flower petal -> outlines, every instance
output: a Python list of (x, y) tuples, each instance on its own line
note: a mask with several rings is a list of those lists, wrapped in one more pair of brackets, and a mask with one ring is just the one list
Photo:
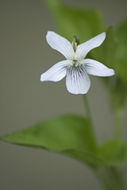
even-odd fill
[(49, 30), (46, 36), (47, 41), (50, 46), (54, 49), (58, 51), (62, 54), (68, 59), (71, 59), (73, 57), (74, 53), (74, 51), (72, 45), (68, 40), (63, 37), (59, 35), (54, 32), (50, 31)]
[(70, 66), (67, 70), (66, 85), (68, 91), (73, 94), (86, 94), (88, 91), (90, 87), (90, 80), (85, 70), (84, 66), (77, 66), (79, 67), (74, 66)]
[(101, 45), (105, 39), (106, 35), (106, 33), (104, 32), (100, 34), (89, 40), (84, 43), (80, 44), (77, 48), (76, 54), (76, 58), (82, 59), (83, 58), (88, 54), (88, 52), (97, 47)]
[(107, 76), (111, 76), (115, 74), (115, 71), (114, 70), (109, 68), (101, 63), (95, 60), (90, 59), (86, 59), (84, 60), (85, 68), (88, 74), (96, 76), (100, 76), (104, 77)]
[(66, 66), (71, 62), (67, 60), (65, 60), (60, 62), (59, 62), (53, 66), (47, 71), (41, 75), (40, 80), (40, 81), (44, 82), (42, 81), (51, 81), (55, 82), (59, 81), (65, 77), (66, 73)]

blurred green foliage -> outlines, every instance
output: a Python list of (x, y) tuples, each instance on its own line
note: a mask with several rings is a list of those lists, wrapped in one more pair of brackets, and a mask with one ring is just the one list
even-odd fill
[(77, 36), (77, 37), (80, 41), (80, 43), (85, 41), (92, 37), (93, 37), (99, 33), (103, 32), (105, 29), (103, 18), (103, 17), (100, 11), (95, 10), (88, 8), (78, 8), (65, 5), (62, 1), (56, 0), (45, 0), (45, 2), (48, 6), (53, 14), (55, 20), (60, 34), (67, 38), (67, 39), (71, 41), (73, 40), (73, 36)]
[(114, 110), (122, 111), (121, 110), (125, 105), (127, 97), (127, 58), (126, 54), (127, 50), (127, 39), (126, 35), (127, 31), (127, 20), (115, 28), (111, 27), (109, 27), (106, 31), (107, 36), (106, 39), (102, 45), (98, 48), (92, 51), (91, 50), (91, 55), (93, 58), (98, 60), (104, 64), (114, 69), (116, 73), (116, 76), (113, 77), (106, 80), (104, 79), (103, 81), (108, 88), (107, 89), (109, 90), (111, 97), (111, 103), (113, 106)]

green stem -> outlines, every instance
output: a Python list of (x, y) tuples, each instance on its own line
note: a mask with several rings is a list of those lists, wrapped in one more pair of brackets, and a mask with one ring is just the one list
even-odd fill
[(86, 95), (83, 95), (83, 99), (86, 112), (86, 114), (87, 118), (91, 119), (91, 113), (89, 107), (88, 101)]
[(123, 175), (122, 170), (121, 172), (120, 168), (112, 167), (101, 167), (103, 168), (99, 168), (96, 172), (96, 175), (99, 180), (104, 188), (106, 190), (125, 190)]

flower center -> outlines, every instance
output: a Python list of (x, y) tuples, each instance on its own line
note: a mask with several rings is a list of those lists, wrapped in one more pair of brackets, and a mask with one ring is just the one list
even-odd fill
[(78, 66), (78, 60), (75, 60), (74, 58), (73, 62), (74, 66), (78, 67), (76, 66)]

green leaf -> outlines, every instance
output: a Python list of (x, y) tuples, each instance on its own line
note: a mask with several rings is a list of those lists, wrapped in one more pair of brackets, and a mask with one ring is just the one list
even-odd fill
[(107, 165), (113, 166), (117, 165), (119, 166), (125, 162), (127, 158), (126, 149), (125, 143), (123, 141), (117, 140), (114, 140), (106, 142), (100, 147), (98, 154), (101, 158), (105, 158), (104, 159), (107, 163)]
[(124, 142), (119, 140), (113, 140), (111, 141), (105, 142), (102, 146), (98, 146), (98, 148), (96, 152), (90, 152), (83, 150), (85, 151), (77, 150), (67, 150), (66, 153), (71, 156), (78, 159), (83, 161), (90, 165), (98, 167), (102, 166), (113, 167), (118, 167), (125, 163), (127, 159), (126, 146)]
[(94, 137), (92, 128), (90, 124), (90, 121), (80, 116), (72, 115), (65, 115), (67, 116), (62, 116), (55, 119), (37, 124), (34, 126), (12, 134), (7, 136), (2, 137), (1, 136), (2, 140), (16, 144), (18, 144), (43, 148), (49, 149), (53, 151), (63, 151), (67, 149), (87, 150), (94, 151), (96, 150), (96, 142)]
[(52, 120), (43, 122), (36, 125), (27, 129), (25, 129), (21, 131), (13, 133), (13, 134), (1, 137), (1, 140), (11, 143), (30, 147), (46, 149), (50, 151), (53, 151), (70, 156), (83, 162), (86, 163), (92, 167), (96, 167), (104, 165), (108, 166), (113, 165), (118, 165), (124, 161), (126, 161), (122, 158), (124, 157), (124, 152), (123, 145), (118, 143), (113, 143), (115, 144), (110, 143), (101, 147), (97, 146), (92, 127), (90, 121), (80, 116), (74, 115), (65, 115), (67, 116), (62, 116)]
[[(35, 126), (29, 128), (18, 132), (13, 133), (13, 134), (1, 137), (2, 140), (11, 143), (30, 147), (46, 149), (52, 151), (53, 151), (71, 156), (84, 162), (84, 161), (91, 165), (96, 165), (96, 159), (95, 161), (97, 147), (96, 142), (90, 121), (80, 116), (72, 115), (65, 115), (52, 120), (43, 122), (35, 125)], [(82, 155), (81, 157), (82, 152), (86, 152)]]
[(61, 1), (57, 0), (51, 1), (53, 0), (46, 0), (46, 2), (51, 11), (54, 16), (56, 23), (61, 35), (62, 35), (71, 41), (74, 35), (82, 42), (83, 42), (100, 33), (104, 31), (105, 30), (104, 23), (102, 15), (99, 11), (93, 9), (87, 8), (80, 8), (68, 6), (63, 4)]

